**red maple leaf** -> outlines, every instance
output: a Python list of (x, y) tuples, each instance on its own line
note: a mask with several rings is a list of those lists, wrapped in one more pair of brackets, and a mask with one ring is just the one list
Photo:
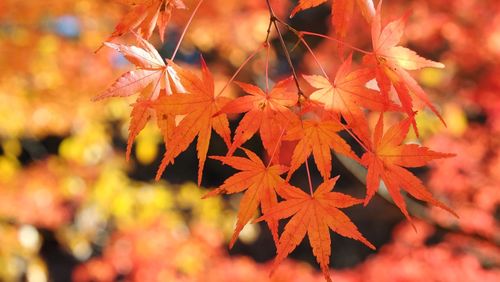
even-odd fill
[(375, 248), (371, 243), (366, 240), (346, 214), (339, 210), (339, 208), (344, 208), (361, 203), (363, 201), (350, 196), (336, 192), (331, 192), (339, 176), (322, 183), (316, 190), (313, 195), (307, 194), (300, 189), (289, 185), (279, 190), (279, 195), (285, 199), (273, 208), (266, 214), (255, 221), (260, 221), (269, 218), (283, 219), (292, 216), (280, 237), (277, 249), (277, 256), (274, 262), (272, 271), (291, 253), (307, 234), (314, 254), (326, 279), (331, 282), (328, 268), (331, 252), (330, 229), (343, 236), (357, 240), (363, 243), (374, 250)]
[[(127, 60), (134, 64), (137, 68), (124, 74), (115, 81), (106, 91), (94, 98), (94, 100), (99, 100), (112, 97), (126, 97), (141, 92), (141, 95), (133, 105), (131, 116), (127, 146), (126, 158), (129, 159), (133, 142), (136, 137), (154, 114), (153, 101), (157, 100), (161, 93), (166, 93), (163, 95), (169, 95), (175, 92), (183, 93), (186, 91), (182, 85), (176, 72), (171, 65), (175, 65), (171, 62), (168, 66), (153, 46), (141, 37), (135, 36), (139, 43), (139, 47), (132, 45), (123, 45), (106, 42), (103, 44), (123, 54)], [(166, 129), (161, 131), (166, 136), (170, 134)], [(159, 117), (166, 117), (164, 114), (158, 113)], [(169, 116), (168, 121), (173, 120), (173, 116)]]
[[(231, 194), (241, 192), (246, 190), (241, 200), (236, 227), (230, 242), (230, 247), (233, 246), (240, 232), (243, 228), (252, 218), (259, 205), (264, 215), (277, 204), (276, 189), (282, 185), (285, 181), (279, 176), (289, 170), (285, 167), (280, 165), (266, 166), (256, 154), (249, 150), (242, 148), (245, 152), (248, 158), (238, 157), (234, 156), (228, 157), (211, 156), (210, 158), (218, 160), (241, 171), (237, 173), (225, 180), (223, 185), (207, 194), (205, 197), (216, 195), (222, 193)], [(278, 241), (278, 220), (274, 218), (270, 217), (266, 221), (276, 242)]]
[[(403, 34), (407, 16), (391, 22), (382, 29), (381, 24), (381, 5), (382, 1), (380, 1), (371, 27), (373, 50), (372, 54), (366, 55), (364, 60), (369, 64), (373, 65), (376, 73), (376, 79), (381, 92), (385, 97), (389, 97), (390, 85), (394, 86), (404, 111), (412, 118), (415, 112), (414, 103), (415, 97), (420, 102), (427, 106), (444, 122), (441, 116), (437, 110), (428, 99), (427, 95), (424, 91), (408, 72), (408, 70), (417, 70), (425, 67), (444, 68), (442, 63), (432, 61), (419, 56), (413, 51), (407, 48), (401, 46), (397, 46)], [(417, 133), (416, 123), (413, 121), (414, 128)]]
[(328, 0), (299, 0), (299, 2), (295, 8), (292, 11), (290, 15), (290, 17), (294, 17), (296, 13), (297, 13), (300, 11), (315, 7), (320, 5), (326, 2)]
[(378, 189), (380, 184), (380, 180), (382, 180), (395, 203), (406, 217), (411, 220), (406, 208), (405, 202), (400, 192), (403, 189), (415, 198), (444, 209), (456, 216), (454, 212), (444, 204), (434, 198), (430, 192), (425, 187), (419, 178), (418, 178), (405, 168), (418, 167), (426, 165), (430, 161), (435, 159), (452, 157), (454, 154), (441, 153), (432, 151), (425, 147), (422, 147), (416, 144), (402, 144), (408, 133), (412, 119), (408, 118), (392, 126), (383, 134), (383, 115), (381, 115), (377, 123), (374, 133), (372, 142), (364, 142), (369, 151), (363, 154), (361, 163), (368, 168), (366, 179), (367, 185), (367, 194), (364, 203), (366, 205)]
[[(341, 38), (345, 37), (347, 33), (352, 17), (353, 17), (354, 5), (355, 0), (333, 0), (331, 6), (331, 23), (335, 29), (335, 33)], [(326, 2), (328, 0), (300, 0), (296, 7), (292, 11), (290, 17), (294, 17), (297, 12), (318, 6)], [(357, 0), (358, 7), (363, 15), (369, 22), (371, 18), (369, 11), (370, 7), (362, 0)]]
[(166, 113), (174, 115), (185, 115), (173, 132), (166, 146), (166, 152), (157, 173), (156, 178), (158, 180), (169, 163), (173, 163), (175, 158), (182, 152), (186, 150), (197, 135), (197, 152), (199, 161), (198, 176), (198, 185), (201, 184), (202, 175), (211, 136), (212, 128), (224, 141), (229, 147), (230, 141), (230, 133), (229, 124), (226, 114), (221, 114), (215, 115), (228, 103), (230, 99), (223, 96), (215, 95), (214, 88), (214, 80), (203, 58), (201, 58), (202, 79), (198, 78), (195, 74), (187, 70), (182, 69), (175, 65), (171, 65), (179, 75), (181, 83), (189, 94), (174, 93), (169, 96), (164, 96), (159, 100), (157, 104), (162, 113)]
[(327, 77), (316, 75), (303, 75), (304, 79), (312, 86), (317, 89), (308, 97), (312, 100), (323, 104), (326, 110), (332, 111), (341, 115), (352, 129), (360, 135), (368, 136), (368, 129), (364, 129), (360, 123), (364, 118), (364, 108), (379, 111), (398, 110), (397, 106), (382, 97), (379, 92), (366, 87), (367, 82), (374, 78), (373, 71), (367, 68), (351, 71), (352, 59), (352, 53), (342, 64), (339, 68), (333, 81), (329, 81)]
[(278, 82), (268, 94), (256, 86), (249, 84), (238, 82), (237, 83), (248, 95), (240, 97), (228, 103), (221, 111), (223, 113), (245, 113), (236, 130), (234, 140), (229, 149), (228, 153), (229, 157), (240, 146), (248, 140), (259, 130), (264, 149), (271, 155), (275, 152), (279, 152), (282, 136), (285, 130), (299, 122), (297, 115), (291, 111), (289, 107), (295, 106), (298, 100), (297, 90), (291, 86), (292, 77), (291, 77)]
[(303, 164), (312, 153), (317, 167), (324, 179), (325, 180), (330, 178), (331, 170), (331, 160), (332, 162), (331, 149), (337, 152), (357, 160), (360, 160), (352, 151), (348, 143), (336, 133), (343, 129), (339, 121), (330, 119), (318, 119), (305, 120), (289, 130), (284, 138), (286, 140), (299, 140), (293, 151), (289, 172), (287, 177), (287, 181), (291, 178), (292, 174)]

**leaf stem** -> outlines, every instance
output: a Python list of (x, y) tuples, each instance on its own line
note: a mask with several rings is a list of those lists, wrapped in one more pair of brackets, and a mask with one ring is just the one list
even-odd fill
[(347, 131), (349, 135), (354, 138), (357, 143), (367, 152), (372, 151), (370, 150), (369, 150), (363, 142), (348, 128), (339, 120), (338, 119), (339, 124), (343, 127), (343, 129)]
[(270, 45), (268, 44), (266, 44), (267, 48), (266, 49), (266, 55), (265, 72), (265, 91), (266, 95), (268, 94), (269, 90), (269, 63), (270, 49)]
[(312, 186), (312, 183), (310, 171), (308, 161), (309, 158), (307, 158), (305, 163), (306, 169), (308, 180), (309, 188), (311, 197), (312, 196), (314, 195), (314, 194)]
[(199, 8), (203, 2), (205, 0), (199, 0), (198, 4), (197, 5), (193, 11), (185, 27), (177, 44), (170, 60), (174, 60), (176, 56), (182, 42), (190, 25), (191, 25), (193, 19)]
[(268, 168), (269, 168), (272, 162), (275, 155), (276, 155), (277, 149), (281, 141), (285, 131), (285, 126), (282, 130), (280, 135), (277, 141), (272, 154), (270, 157), (267, 167)]
[(324, 38), (338, 43), (354, 50), (360, 52), (364, 54), (372, 54), (372, 52), (367, 51), (354, 46), (350, 44), (336, 38), (326, 35), (318, 33), (306, 31), (296, 31), (301, 34), (306, 35), (314, 36)]
[(266, 48), (266, 57), (265, 74), (265, 78), (266, 92), (265, 90), (266, 95), (268, 94), (269, 90), (269, 62), (270, 50), (270, 46), (269, 41), (272, 23), (272, 19), (270, 18), (267, 30), (266, 38), (265, 39), (264, 44)]
[(236, 77), (247, 63), (265, 46), (263, 45), (261, 45), (245, 59), (245, 61), (241, 64), (233, 75), (230, 79), (220, 91), (216, 96), (220, 96), (234, 80)]
[(309, 45), (302, 36), (298, 36), (299, 39), (303, 44), (309, 52), (320, 69), (323, 75), (329, 80), (330, 80), (329, 77), (313, 51)]
[[(316, 33), (304, 31), (300, 31), (294, 28), (288, 24), (277, 18), (275, 18), (274, 24), (276, 21), (278, 22), (294, 33), (303, 44), (311, 55), (320, 69), (324, 76), (330, 81), (329, 77), (313, 51), (307, 42), (302, 35), (313, 35), (321, 37), (335, 41), (353, 49), (354, 50), (367, 54), (371, 53), (361, 49), (360, 49), (335, 38), (328, 36)], [(339, 121), (339, 122), (344, 129), (362, 146), (365, 151), (369, 151), (362, 141), (349, 129), (343, 124)]]
[(299, 96), (303, 96), (304, 95), (299, 83), (299, 80), (294, 66), (293, 65), (290, 54), (287, 48), (284, 40), (283, 35), (276, 22), (283, 22), (277, 18), (272, 7), (270, 3), (270, 0), (266, 0), (266, 4), (267, 4), (270, 15), (270, 21), (274, 27), (278, 34), (279, 39), (280, 43), (288, 64), (292, 72), (293, 77), (298, 91)]
[(329, 80), (328, 76), (322, 65), (319, 61), (315, 54), (309, 45), (305, 40), (302, 35), (299, 31), (292, 27), (288, 24), (281, 21), (278, 22), (280, 23), (286, 27), (296, 35), (300, 42), (304, 45), (311, 55), (318, 66), (325, 77)]

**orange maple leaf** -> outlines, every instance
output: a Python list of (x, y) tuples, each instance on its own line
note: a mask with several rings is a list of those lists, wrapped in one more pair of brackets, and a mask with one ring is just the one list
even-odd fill
[(154, 114), (154, 112), (151, 101), (147, 99), (138, 98), (136, 102), (131, 106), (133, 107), (130, 116), (131, 117), (129, 127), (129, 134), (127, 142), (126, 154), (126, 158), (127, 162), (130, 158), (131, 150), (135, 139), (142, 130), (146, 125), (150, 119)]
[(160, 95), (160, 98), (153, 103), (152, 107), (154, 108), (154, 112), (156, 117), (158, 127), (163, 137), (163, 140), (166, 148), (167, 145), (172, 136), (173, 133), (176, 126), (175, 120), (176, 116), (168, 111), (162, 107), (163, 101), (163, 97), (166, 95)]
[(186, 92), (180, 81), (178, 76), (172, 66), (167, 65), (153, 45), (144, 39), (136, 35), (139, 47), (132, 45), (129, 46), (107, 42), (103, 44), (123, 54), (125, 58), (136, 66), (136, 70), (130, 71), (124, 74), (120, 77), (103, 93), (94, 98), (94, 100), (99, 100), (112, 97), (124, 97), (132, 95), (144, 89), (151, 84), (154, 86), (149, 97), (150, 100), (157, 100), (161, 90), (165, 90), (170, 95), (173, 90), (179, 92)]
[(275, 152), (279, 152), (282, 136), (285, 130), (290, 127), (299, 122), (297, 115), (292, 112), (289, 108), (297, 104), (298, 98), (297, 90), (291, 87), (291, 82), (294, 78), (290, 77), (278, 82), (268, 94), (256, 86), (249, 84), (238, 82), (237, 83), (248, 95), (240, 97), (228, 103), (221, 111), (223, 113), (246, 113), (240, 122), (236, 130), (233, 142), (228, 151), (229, 157), (240, 146), (248, 140), (259, 130), (264, 149), (271, 155)]
[(173, 95), (167, 96), (163, 96), (158, 102), (158, 107), (163, 113), (167, 113), (175, 115), (185, 115), (173, 132), (166, 146), (167, 149), (155, 179), (159, 180), (168, 163), (173, 163), (175, 158), (182, 152), (186, 150), (197, 135), (197, 152), (199, 161), (198, 176), (198, 185), (201, 184), (202, 175), (211, 136), (212, 128), (217, 134), (222, 137), (228, 147), (230, 144), (230, 133), (229, 124), (226, 114), (215, 115), (228, 103), (230, 99), (226, 97), (215, 95), (214, 88), (214, 80), (202, 56), (201, 61), (202, 79), (198, 78), (195, 74), (187, 70), (182, 69), (176, 65), (172, 65), (179, 76), (182, 84), (185, 88), (188, 94), (173, 93)]
[(336, 35), (343, 39), (346, 35), (352, 16), (354, 8), (354, 0), (335, 0), (332, 4), (331, 13), (332, 15), (331, 20), (332, 24), (335, 28)]
[(126, 33), (131, 31), (135, 31), (145, 39), (149, 39), (153, 32), (155, 26), (158, 26), (158, 30), (162, 43), (164, 40), (164, 36), (167, 25), (170, 19), (173, 8), (182, 9), (186, 9), (186, 7), (182, 0), (147, 0), (138, 4), (128, 13), (124, 16), (116, 26), (114, 31), (106, 41), (110, 41), (115, 38), (121, 36)]
[(277, 256), (273, 265), (272, 271), (288, 256), (304, 238), (307, 233), (311, 247), (325, 277), (329, 281), (331, 281), (328, 268), (331, 252), (330, 229), (343, 236), (357, 240), (363, 243), (374, 250), (375, 248), (359, 231), (346, 214), (338, 209), (343, 208), (362, 203), (362, 200), (337, 192), (331, 192), (339, 176), (322, 183), (316, 190), (313, 195), (309, 195), (298, 188), (288, 185), (279, 190), (279, 195), (283, 197), (285, 201), (279, 203), (266, 214), (255, 221), (260, 221), (269, 218), (283, 219), (293, 216), (286, 225), (283, 232), (280, 237), (277, 249)]
[(296, 13), (297, 13), (300, 11), (315, 7), (320, 5), (326, 2), (328, 0), (299, 0), (299, 2), (295, 8), (291, 11), (291, 13), (290, 17), (294, 17)]
[[(333, 26), (338, 37), (343, 38), (346, 36), (349, 26), (351, 20), (353, 15), (354, 7), (354, 0), (333, 0), (331, 6), (331, 22)], [(299, 0), (298, 4), (292, 11), (290, 17), (294, 17), (296, 13), (300, 11), (315, 7), (320, 5), (326, 2), (328, 0)], [(365, 1), (361, 0), (356, 0), (357, 3), (364, 17), (369, 21), (371, 17), (367, 15), (370, 13), (367, 11), (368, 7), (366, 5)]]
[[(177, 74), (171, 65), (167, 66), (153, 45), (137, 35), (136, 37), (140, 47), (123, 45), (106, 42), (103, 44), (123, 54), (125, 58), (136, 66), (136, 70), (127, 72), (117, 79), (106, 91), (94, 98), (94, 100), (99, 100), (112, 97), (126, 97), (141, 92), (140, 96), (134, 104), (131, 113), (131, 117), (126, 155), (127, 161), (130, 157), (133, 141), (139, 133), (145, 126), (154, 113), (153, 105), (152, 101), (156, 100), (162, 92), (169, 95), (174, 91), (183, 93), (185, 90), (181, 83)], [(168, 131), (162, 130), (165, 137)], [(174, 117), (169, 117), (170, 121)]]
[[(139, 97), (136, 102), (132, 106), (132, 110), (130, 116), (129, 134), (127, 143), (126, 156), (127, 162), (130, 158), (131, 150), (135, 139), (151, 118), (156, 116), (156, 120), (165, 144), (166, 145), (171, 137), (173, 130), (175, 127), (175, 115), (163, 112), (160, 106), (159, 108), (156, 102), (142, 97)], [(147, 90), (142, 92), (148, 92)]]
[(399, 108), (391, 102), (383, 99), (378, 91), (373, 90), (366, 87), (366, 83), (373, 78), (373, 72), (367, 68), (351, 71), (352, 57), (352, 53), (342, 64), (339, 68), (333, 81), (329, 81), (326, 77), (317, 75), (303, 75), (304, 79), (312, 86), (318, 90), (314, 91), (309, 98), (314, 101), (322, 103), (326, 109), (340, 114), (345, 120), (350, 127), (360, 135), (369, 136), (368, 129), (363, 129), (360, 123), (364, 118), (364, 111), (361, 107), (377, 111), (397, 110)]
[[(242, 148), (248, 157), (246, 158), (233, 156), (229, 157), (210, 156), (210, 158), (218, 160), (241, 171), (226, 179), (220, 187), (208, 193), (205, 197), (213, 196), (222, 193), (231, 194), (240, 192), (246, 190), (241, 200), (236, 227), (230, 242), (231, 249), (237, 239), (240, 232), (253, 216), (259, 205), (264, 215), (277, 204), (276, 189), (285, 182), (280, 176), (288, 170), (286, 167), (280, 165), (266, 166), (256, 154), (249, 150)], [(276, 242), (278, 241), (278, 220), (274, 218), (270, 217), (266, 221)]]
[[(376, 75), (376, 79), (381, 92), (385, 97), (389, 97), (390, 86), (393, 85), (397, 93), (403, 109), (410, 117), (414, 117), (414, 97), (427, 106), (445, 123), (438, 111), (432, 104), (424, 91), (414, 79), (410, 75), (407, 70), (417, 70), (425, 67), (444, 68), (442, 63), (432, 61), (419, 56), (413, 51), (407, 48), (401, 46), (397, 46), (403, 34), (407, 16), (391, 22), (382, 29), (381, 24), (381, 5), (382, 1), (380, 1), (374, 18), (372, 22), (371, 32), (372, 36), (373, 53), (365, 56), (365, 61), (374, 65)], [(417, 134), (417, 128), (414, 120), (413, 125)]]
[(367, 185), (367, 194), (363, 204), (367, 205), (370, 200), (379, 187), (380, 180), (383, 180), (389, 193), (396, 204), (408, 220), (411, 220), (406, 208), (405, 202), (400, 192), (401, 188), (409, 193), (409, 194), (418, 199), (439, 207), (457, 216), (449, 207), (434, 198), (419, 179), (404, 167), (418, 167), (426, 165), (430, 161), (436, 159), (452, 157), (454, 154), (441, 153), (432, 151), (427, 148), (414, 144), (402, 144), (408, 133), (412, 119), (408, 118), (392, 126), (383, 135), (383, 115), (381, 114), (373, 134), (373, 142), (364, 142), (369, 150), (362, 157), (361, 163), (368, 168), (366, 179)]
[(303, 164), (312, 153), (317, 167), (324, 179), (325, 180), (330, 178), (331, 170), (331, 149), (337, 152), (357, 160), (360, 160), (352, 151), (350, 145), (336, 133), (343, 129), (342, 125), (336, 120), (330, 120), (324, 119), (322, 120), (316, 119), (314, 120), (304, 120), (299, 124), (288, 131), (286, 136), (284, 136), (284, 140), (300, 140), (295, 147), (293, 152), (289, 171), (287, 177), (287, 181), (291, 178), (292, 174)]

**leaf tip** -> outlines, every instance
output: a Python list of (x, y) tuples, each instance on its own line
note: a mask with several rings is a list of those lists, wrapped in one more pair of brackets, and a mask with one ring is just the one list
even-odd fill
[(234, 233), (229, 243), (229, 246), (228, 246), (230, 250), (234, 247), (234, 245), (236, 242), (238, 238), (238, 234)]
[(375, 246), (368, 241), (366, 241), (365, 245), (367, 245), (370, 249), (375, 250), (377, 249)]
[(164, 157), (157, 172), (155, 177), (155, 181), (159, 181), (161, 178), (163, 174), (163, 173), (170, 162), (174, 163), (172, 162), (174, 161), (169, 161), (171, 160), (167, 159)]
[(262, 221), (266, 219), (265, 215), (261, 215), (263, 216), (257, 218), (251, 221), (253, 222), (250, 223), (254, 224)]
[(436, 62), (434, 66), (435, 68), (444, 69), (446, 67), (443, 63), (439, 62)]
[(208, 192), (200, 198), (202, 199), (206, 199), (220, 194), (220, 193), (219, 189), (216, 189), (212, 190)]

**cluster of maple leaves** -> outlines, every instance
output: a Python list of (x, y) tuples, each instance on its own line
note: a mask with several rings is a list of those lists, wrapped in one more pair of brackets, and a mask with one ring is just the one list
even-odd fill
[[(124, 55), (137, 68), (124, 74), (95, 100), (113, 97), (123, 97), (140, 93), (132, 108), (126, 157), (129, 158), (134, 140), (150, 119), (155, 119), (164, 139), (166, 151), (156, 177), (160, 179), (165, 170), (197, 137), (198, 181), (200, 185), (213, 130), (223, 139), (228, 149), (227, 155), (210, 157), (239, 171), (206, 196), (244, 192), (240, 205), (236, 227), (229, 246), (234, 244), (244, 226), (251, 221), (259, 207), (263, 215), (255, 221), (266, 221), (277, 246), (276, 267), (307, 236), (326, 279), (330, 280), (328, 266), (331, 250), (329, 229), (343, 236), (358, 240), (371, 248), (375, 248), (340, 209), (363, 203), (367, 205), (383, 182), (395, 203), (406, 217), (411, 221), (401, 189), (416, 198), (454, 213), (451, 209), (434, 198), (419, 179), (406, 168), (423, 166), (433, 159), (449, 157), (453, 154), (439, 153), (415, 144), (405, 144), (404, 141), (411, 127), (418, 134), (415, 113), (425, 106), (443, 120), (423, 90), (408, 72), (426, 67), (443, 68), (442, 64), (418, 56), (414, 51), (398, 45), (403, 33), (407, 16), (381, 26), (381, 2), (370, 19), (373, 50), (364, 54), (362, 69), (352, 69), (352, 54), (345, 58), (332, 80), (326, 75), (303, 75), (304, 80), (316, 90), (310, 94), (301, 92), (298, 79), (295, 75), (277, 82), (272, 89), (262, 89), (252, 84), (236, 82), (245, 94), (233, 100), (223, 95), (224, 89), (216, 91), (213, 77), (205, 62), (201, 57), (201, 77), (169, 60), (164, 60), (147, 40), (157, 25), (161, 40), (173, 10), (187, 8), (181, 0), (148, 0), (136, 5), (122, 20), (104, 45), (114, 49)], [(331, 176), (332, 150), (356, 161), (367, 169), (365, 199), (358, 199), (332, 190), (338, 178)], [(302, 165), (306, 165), (309, 177), (308, 158), (312, 155), (324, 182), (314, 190), (311, 184), (307, 193), (289, 183), (290, 178)], [(332, 4), (334, 25), (340, 38), (345, 34), (354, 2), (337, 0)], [(268, 159), (266, 164), (256, 153), (241, 147), (258, 132)], [(295, 141), (290, 164), (278, 163), (283, 141)], [(404, 118), (384, 131), (384, 116), (385, 112), (400, 112)], [(353, 151), (348, 143), (338, 134), (342, 131), (349, 133), (365, 151), (360, 156)], [(133, 33), (138, 45), (115, 44), (109, 41), (129, 32)], [(227, 114), (244, 114), (232, 137)], [(291, 14), (322, 4), (326, 1), (301, 1)], [(381, 113), (374, 128), (370, 129), (366, 116), (367, 111)], [(278, 230), (278, 221), (291, 217), (280, 236)], [(270, 25), (283, 22), (271, 15)], [(370, 13), (366, 5), (360, 5), (363, 14)], [(246, 156), (233, 156), (239, 148)], [(378, 87), (367, 87), (373, 79)]]

